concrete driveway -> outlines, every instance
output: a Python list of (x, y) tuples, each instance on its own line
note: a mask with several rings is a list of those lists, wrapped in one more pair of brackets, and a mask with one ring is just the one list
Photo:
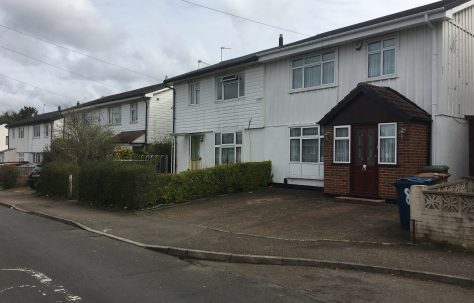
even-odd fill
[(388, 204), (381, 206), (360, 205), (340, 203), (320, 192), (278, 188), (268, 188), (247, 192), (209, 198), (167, 208), (153, 211), (157, 215), (169, 219), (229, 232), (285, 239), (312, 240), (319, 240), (323, 239), (374, 242), (405, 243), (410, 241), (409, 232), (401, 230), (399, 226), (397, 206)]

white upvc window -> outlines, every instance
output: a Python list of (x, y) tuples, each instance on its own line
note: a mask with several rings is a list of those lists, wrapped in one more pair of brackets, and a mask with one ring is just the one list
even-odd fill
[(138, 103), (131, 103), (130, 106), (130, 123), (136, 123), (138, 120)]
[(110, 125), (120, 125), (121, 123), (121, 106), (116, 106), (118, 107), (112, 107), (108, 108), (108, 121)]
[(18, 138), (24, 138), (24, 127), (20, 127), (19, 129), (18, 127)]
[(292, 89), (301, 89), (305, 88), (318, 87), (323, 85), (327, 85), (335, 83), (336, 53), (336, 51), (325, 52), (307, 55), (304, 57), (292, 60), (291, 65), (291, 75)]
[(324, 161), (323, 154), (323, 140), (321, 140), (325, 137), (321, 134), (319, 126), (312, 126), (308, 127), (290, 127), (290, 162), (295, 163), (321, 163)]
[(33, 163), (40, 163), (41, 161), (41, 153), (33, 153)]
[(350, 163), (350, 144), (351, 128), (348, 124), (343, 126), (334, 126), (333, 155), (333, 163)]
[(242, 141), (242, 132), (231, 132), (229, 133), (215, 133), (215, 165), (235, 163), (241, 163)]
[(51, 124), (48, 123), (44, 124), (44, 131), (45, 137), (49, 137), (50, 133), (50, 125)]
[(380, 123), (378, 126), (378, 164), (397, 164), (397, 123)]
[(33, 128), (33, 138), (39, 138), (40, 136), (40, 125), (34, 125)]
[(25, 161), (25, 157), (23, 152), (19, 152), (18, 155), (18, 161), (22, 162)]
[(217, 100), (219, 101), (235, 99), (245, 96), (245, 83), (244, 74), (242, 71), (241, 73), (237, 73), (229, 75), (224, 76), (220, 76), (216, 78), (216, 82)]
[(368, 43), (368, 78), (380, 77), (381, 76), (392, 75), (396, 73), (396, 39), (392, 37), (393, 38), (384, 39), (376, 41), (372, 41)]
[(196, 105), (200, 103), (200, 84), (199, 82), (195, 82), (190, 84), (190, 104), (192, 105)]

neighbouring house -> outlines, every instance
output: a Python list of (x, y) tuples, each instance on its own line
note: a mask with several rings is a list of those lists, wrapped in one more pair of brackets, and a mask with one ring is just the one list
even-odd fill
[(161, 84), (157, 84), (113, 95), (107, 96), (66, 109), (62, 112), (67, 120), (68, 116), (80, 114), (85, 119), (91, 122), (108, 127), (116, 134), (119, 146), (128, 147), (137, 150), (141, 150), (149, 144), (157, 142), (161, 142), (170, 138), (172, 131), (172, 108), (173, 90)]
[[(468, 175), (469, 148), (467, 116), (474, 114), (474, 1), (441, 1), (338, 29), (285, 45), (280, 37), (279, 46), (252, 54), (229, 60), (165, 80), (166, 84), (173, 85), (175, 92), (175, 122), (174, 127), (176, 162), (176, 171), (208, 167), (231, 162), (271, 160), (274, 183), (322, 187), (330, 193), (348, 195), (361, 193), (368, 196), (395, 198), (395, 191), (391, 183), (405, 174), (412, 174), (426, 164), (447, 164), (454, 179)], [(374, 160), (374, 175), (367, 177), (354, 171), (361, 168)], [(363, 145), (364, 149), (356, 155), (356, 148)], [(363, 144), (374, 139), (369, 149)], [(342, 187), (332, 182), (346, 182)], [(330, 112), (331, 119), (323, 119)], [(355, 161), (363, 161), (360, 168)], [(319, 125), (322, 119), (326, 127)], [(375, 179), (377, 184), (369, 186)]]
[(49, 147), (54, 137), (62, 135), (62, 126), (63, 120), (60, 111), (52, 112), (41, 114), (34, 117), (18, 121), (10, 122), (7, 124), (8, 132), (8, 150), (3, 153), (5, 162), (18, 162), (41, 163), (43, 159), (43, 153), (45, 148)]
[[(6, 122), (0, 122), (0, 163), (6, 161), (5, 159), (5, 153), (8, 153), (8, 130), (6, 127)], [(8, 158), (8, 154), (7, 156), (6, 158)]]

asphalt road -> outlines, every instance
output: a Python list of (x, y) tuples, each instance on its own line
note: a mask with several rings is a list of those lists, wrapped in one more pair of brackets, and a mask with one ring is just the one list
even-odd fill
[(263, 280), (216, 269), (211, 266), (197, 265), (103, 237), (92, 234), (58, 222), (0, 207), (0, 303), (35, 302), (39, 303), (46, 302), (320, 302), (300, 291), (288, 289)]

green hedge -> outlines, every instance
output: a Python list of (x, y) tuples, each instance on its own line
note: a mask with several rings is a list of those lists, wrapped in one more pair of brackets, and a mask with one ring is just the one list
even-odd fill
[(144, 208), (150, 205), (155, 204), (161, 200), (161, 194), (162, 190), (170, 180), (170, 176), (157, 174), (153, 168), (134, 164), (110, 161), (88, 162), (82, 166), (79, 178), (79, 200), (91, 202), (96, 205), (117, 208), (140, 209)]
[(253, 188), (266, 186), (270, 184), (272, 180), (271, 169), (271, 161), (254, 162), (224, 165), (200, 170), (193, 170), (180, 173), (171, 177), (171, 182), (163, 189), (163, 197), (165, 201), (174, 202), (182, 202), (188, 200), (196, 199), (218, 194), (247, 190), (253, 189)]
[(69, 162), (56, 161), (47, 163), (43, 166), (41, 172), (41, 176), (37, 186), (37, 190), (40, 194), (58, 197), (68, 197), (69, 185), (69, 175), (73, 175), (73, 194), (72, 198), (77, 198), (78, 194), (78, 180), (79, 170), (78, 166)]
[(18, 170), (12, 167), (4, 166), (5, 167), (0, 167), (0, 185), (5, 189), (13, 188), (19, 184), (19, 175)]

